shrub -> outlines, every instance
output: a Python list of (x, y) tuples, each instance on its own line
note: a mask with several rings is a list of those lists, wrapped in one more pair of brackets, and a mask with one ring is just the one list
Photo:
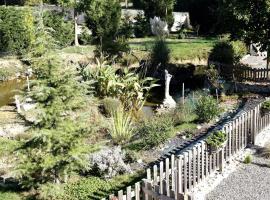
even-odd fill
[(214, 148), (218, 148), (222, 147), (222, 146), (227, 139), (226, 134), (225, 132), (221, 131), (214, 131), (214, 133), (213, 131), (207, 139), (206, 142), (210, 147)]
[(121, 14), (121, 6), (118, 0), (96, 0), (92, 1), (86, 0), (82, 0), (80, 4), (81, 6), (81, 10), (85, 11), (86, 17), (86, 21), (87, 27), (91, 30), (94, 37), (99, 40), (102, 38), (103, 42), (107, 40), (113, 40), (115, 37), (118, 31), (120, 22)]
[(95, 56), (97, 57), (101, 57), (101, 53), (106, 55), (108, 61), (114, 60), (112, 61), (117, 61), (122, 58), (124, 53), (126, 53), (130, 51), (130, 48), (126, 38), (124, 37), (118, 37), (114, 40), (109, 40), (111, 39), (105, 40), (103, 41), (102, 46), (98, 46), (96, 51), (95, 52)]
[(74, 25), (72, 21), (65, 20), (65, 18), (64, 14), (57, 11), (48, 11), (44, 13), (43, 17), (44, 21), (44, 25), (53, 29), (52, 34), (52, 36), (57, 42), (60, 47), (65, 47), (71, 45), (74, 39)]
[(110, 191), (111, 187), (111, 186), (110, 182), (97, 177), (90, 177), (88, 178), (84, 178), (79, 181), (65, 186), (65, 191), (66, 195), (65, 196), (65, 200), (72, 200), (76, 199), (81, 200), (96, 199), (100, 199), (100, 193), (102, 193), (102, 191)]
[(229, 66), (221, 66), (220, 73), (221, 76), (226, 77), (231, 77), (232, 75), (233, 65), (238, 64), (240, 60), (243, 56), (247, 54), (247, 50), (246, 46), (243, 42), (239, 41), (235, 41), (231, 42), (224, 40), (215, 45), (211, 52), (209, 56), (209, 60), (217, 62), (228, 65)]
[(243, 162), (246, 164), (250, 164), (252, 161), (252, 156), (251, 155), (247, 155), (244, 160)]
[(196, 118), (195, 109), (194, 105), (192, 101), (188, 99), (183, 106), (182, 102), (181, 104), (178, 104), (177, 108), (175, 110), (174, 117), (177, 124), (185, 123), (194, 121)]
[(0, 51), (13, 54), (22, 54), (26, 53), (29, 49), (35, 38), (34, 35), (34, 20), (32, 15), (32, 11), (28, 8), (12, 7), (0, 6)]
[(112, 116), (113, 113), (117, 112), (118, 109), (122, 106), (120, 101), (119, 100), (115, 98), (108, 97), (102, 100), (102, 101), (104, 108), (105, 113), (110, 116)]
[(151, 32), (150, 23), (144, 16), (142, 13), (139, 13), (135, 18), (134, 29), (134, 33), (137, 38), (142, 38), (147, 36), (150, 35)]
[(125, 164), (124, 159), (125, 161), (125, 155), (122, 151), (120, 147), (116, 147), (112, 148), (106, 148), (102, 150), (99, 152), (95, 153), (90, 156), (90, 163), (92, 166), (92, 172), (97, 176), (106, 178), (106, 179), (114, 177), (117, 175), (127, 173), (132, 173), (131, 169), (129, 165)]
[(263, 110), (270, 111), (270, 100), (266, 100), (268, 101), (263, 102), (261, 109)]
[(132, 137), (134, 133), (134, 130), (132, 122), (131, 116), (128, 112), (127, 114), (121, 106), (120, 108), (119, 108), (111, 113), (112, 115), (112, 120), (111, 125), (109, 131), (111, 136), (114, 143), (119, 144), (123, 144), (129, 142)]
[(211, 97), (213, 96), (202, 95), (198, 100), (195, 105), (195, 111), (198, 116), (198, 119), (203, 122), (208, 122), (215, 118), (219, 113), (219, 109), (218, 104), (215, 98)]
[(153, 118), (143, 121), (141, 125), (138, 130), (139, 135), (143, 138), (143, 144), (144, 148), (149, 149), (159, 145), (166, 142), (172, 135), (172, 131), (174, 127), (175, 122), (172, 115), (166, 114), (161, 114), (163, 115), (153, 117)]
[[(115, 67), (102, 65), (97, 68), (89, 73), (89, 80), (93, 79), (95, 82), (96, 95), (102, 98), (106, 97), (119, 98), (125, 110), (139, 111), (142, 107), (151, 88), (155, 87), (154, 79), (147, 77), (143, 77), (130, 71), (126, 68), (119, 73), (120, 74), (116, 73)], [(88, 74), (87, 72), (83, 74)]]
[(151, 62), (152, 66), (151, 71), (153, 73), (158, 69), (158, 65), (159, 65), (164, 69), (168, 63), (170, 59), (170, 52), (171, 52), (165, 40), (163, 39), (159, 39), (157, 40), (156, 40), (153, 47), (152, 46), (151, 55)]
[(80, 43), (83, 45), (88, 45), (92, 43), (92, 39), (91, 32), (87, 27), (83, 26), (82, 28), (82, 32), (79, 36)]
[(121, 19), (120, 28), (118, 34), (118, 35), (122, 36), (126, 38), (131, 38), (134, 34), (133, 24), (130, 17), (131, 16), (125, 15), (124, 18)]

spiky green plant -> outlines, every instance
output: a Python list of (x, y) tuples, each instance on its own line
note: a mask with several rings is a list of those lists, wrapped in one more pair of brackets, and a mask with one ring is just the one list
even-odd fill
[(134, 133), (134, 131), (131, 114), (130, 113), (126, 113), (123, 108), (118, 108), (117, 110), (112, 112), (112, 120), (110, 130), (110, 134), (114, 143), (119, 144), (121, 144), (120, 145), (130, 141)]

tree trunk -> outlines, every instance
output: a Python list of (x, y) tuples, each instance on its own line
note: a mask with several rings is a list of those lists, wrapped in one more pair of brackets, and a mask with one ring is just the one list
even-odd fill
[(125, 3), (127, 9), (128, 7), (128, 0), (125, 0)]
[(78, 17), (77, 19), (77, 13), (75, 7), (74, 10), (74, 30), (75, 34), (74, 32), (75, 36), (74, 40), (75, 46), (79, 46), (78, 35), (78, 26), (77, 21)]

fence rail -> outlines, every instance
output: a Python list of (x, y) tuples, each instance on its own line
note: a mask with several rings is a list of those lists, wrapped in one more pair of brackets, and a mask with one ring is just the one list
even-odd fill
[(217, 62), (209, 61), (208, 63), (209, 67), (211, 65), (215, 65), (218, 69), (219, 73), (225, 78), (238, 81), (240, 82), (244, 81), (261, 82), (270, 82), (270, 69), (262, 68), (253, 68), (242, 65), (239, 65), (225, 64)]
[(241, 81), (245, 81), (262, 82), (270, 82), (270, 69), (262, 68), (256, 68), (242, 67), (238, 67), (236, 66), (233, 73), (236, 80)]
[(210, 175), (218, 170), (222, 171), (225, 162), (230, 160), (235, 154), (245, 148), (249, 143), (254, 144), (258, 134), (270, 124), (270, 115), (260, 113), (261, 103), (253, 109), (244, 112), (227, 122), (217, 129), (224, 131), (227, 135), (227, 143), (218, 153), (212, 153), (208, 150), (208, 146), (205, 140), (210, 133), (202, 139), (184, 150), (178, 155), (171, 155), (171, 157), (148, 169), (146, 178), (132, 186), (127, 187), (126, 191), (120, 190), (116, 196), (110, 195), (109, 199), (116, 200), (139, 200), (143, 199), (148, 200), (156, 199), (169, 200), (192, 199), (192, 197), (187, 195), (198, 184)]

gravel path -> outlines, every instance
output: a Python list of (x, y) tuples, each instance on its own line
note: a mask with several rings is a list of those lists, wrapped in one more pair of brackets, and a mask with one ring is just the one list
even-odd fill
[(237, 170), (232, 173), (215, 188), (207, 197), (208, 200), (270, 200), (270, 160), (265, 159), (261, 157), (254, 155), (252, 158), (252, 164), (245, 164), (241, 163)]

